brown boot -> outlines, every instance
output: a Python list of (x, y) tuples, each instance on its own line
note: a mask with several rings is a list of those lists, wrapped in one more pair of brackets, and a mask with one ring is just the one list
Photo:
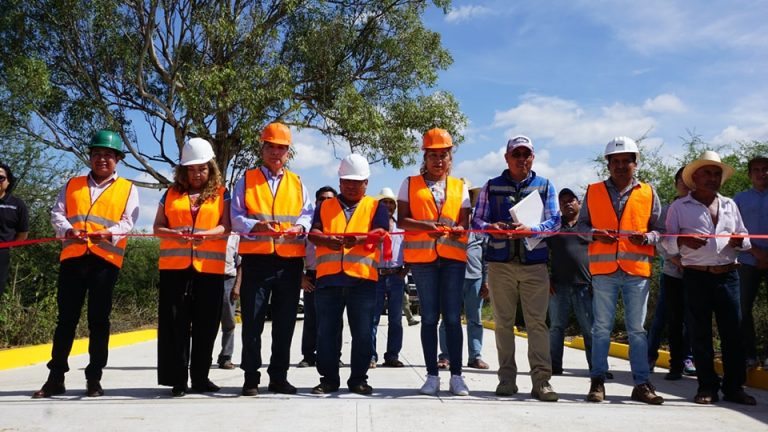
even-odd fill
[(600, 402), (604, 401), (605, 397), (605, 393), (604, 380), (600, 378), (592, 378), (589, 392), (586, 398), (587, 401), (592, 402)]
[(646, 383), (635, 386), (632, 392), (631, 397), (632, 400), (641, 402), (652, 405), (661, 405), (664, 401), (663, 397), (656, 395), (655, 389), (651, 383)]
[(49, 398), (53, 396), (63, 394), (66, 390), (63, 382), (57, 382), (49, 380), (45, 382), (41, 389), (32, 394), (32, 398)]

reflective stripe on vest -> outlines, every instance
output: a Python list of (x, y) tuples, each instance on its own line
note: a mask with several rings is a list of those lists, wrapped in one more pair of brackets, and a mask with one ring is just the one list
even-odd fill
[[(283, 176), (277, 188), (276, 194), (273, 196), (270, 186), (261, 170), (259, 168), (246, 171), (245, 180), (244, 197), (247, 214), (249, 218), (262, 221), (278, 221), (281, 230), (285, 230), (293, 226), (301, 213), (304, 204), (301, 180), (297, 175), (287, 170), (283, 170)], [(291, 237), (276, 237), (261, 235), (250, 235), (241, 237), (239, 248), (239, 254), (270, 254), (274, 253), (282, 257), (305, 257), (305, 242), (303, 238)]]
[[(450, 227), (455, 226), (458, 222), (461, 209), (463, 190), (463, 182), (459, 179), (447, 176), (446, 183), (446, 199), (439, 214), (432, 192), (427, 186), (422, 175), (409, 177), (409, 205), (412, 218), (420, 221), (441, 222)], [(445, 258), (466, 262), (466, 246), (467, 238), (466, 234), (457, 239), (453, 239), (446, 235), (436, 240), (425, 233), (419, 234), (409, 233), (406, 229), (403, 244), (404, 261), (408, 263), (426, 263), (435, 261), (438, 256)]]
[[(91, 203), (91, 196), (87, 175), (71, 179), (67, 184), (65, 194), (66, 216), (73, 228), (87, 233), (91, 233), (117, 225), (120, 221), (127, 205), (132, 186), (131, 182), (119, 177), (101, 193), (95, 202)], [(121, 269), (127, 243), (127, 238), (123, 236), (115, 245), (108, 241), (93, 242), (89, 239), (85, 241), (81, 240), (65, 240), (60, 255), (60, 261), (71, 258), (78, 257), (90, 252), (109, 262)]]
[[(587, 192), (587, 203), (593, 228), (626, 232), (647, 232), (653, 205), (653, 192), (651, 187), (644, 183), (632, 190), (623, 211), (621, 221), (618, 220), (604, 181), (590, 185)], [(643, 245), (639, 246), (632, 244), (626, 236), (621, 236), (618, 241), (612, 244), (607, 244), (594, 240), (588, 247), (590, 272), (594, 275), (612, 274), (619, 268), (631, 275), (647, 277), (651, 275), (652, 263), (655, 252), (654, 245)]]
[[(202, 273), (224, 274), (226, 257), (227, 236), (208, 238), (196, 241), (179, 238), (161, 237), (160, 248), (159, 269), (164, 270), (185, 269), (192, 265), (195, 270)], [(207, 200), (200, 206), (194, 221), (192, 220), (191, 205), (188, 193), (179, 193), (176, 188), (172, 187), (168, 190), (165, 201), (164, 210), (169, 229), (190, 229), (193, 233), (212, 229), (219, 225), (224, 211), (225, 202), (224, 198), (225, 188), (220, 187), (215, 198)]]
[[(374, 247), (370, 251), (365, 249), (365, 245), (357, 245), (351, 248), (344, 247), (337, 251), (321, 246), (316, 246), (316, 264), (317, 278), (342, 272), (352, 277), (376, 281), (378, 280), (379, 247)], [(377, 207), (377, 201), (370, 197), (366, 196), (361, 199), (349, 221), (347, 221), (345, 214), (337, 198), (329, 199), (322, 202), (320, 210), (320, 216), (324, 234), (354, 233), (366, 233), (370, 231), (372, 223)]]

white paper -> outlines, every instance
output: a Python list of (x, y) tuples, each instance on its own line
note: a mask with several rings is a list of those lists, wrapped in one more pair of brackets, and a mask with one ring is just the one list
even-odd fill
[[(522, 224), (529, 227), (539, 225), (543, 219), (543, 204), (540, 195), (537, 191), (533, 191), (512, 207), (509, 211), (514, 222)], [(537, 246), (542, 239), (540, 238), (531, 238), (529, 237), (524, 239), (526, 249), (531, 250)]]

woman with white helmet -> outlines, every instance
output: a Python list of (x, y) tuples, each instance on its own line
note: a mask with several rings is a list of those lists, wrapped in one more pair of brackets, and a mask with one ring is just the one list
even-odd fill
[[(227, 238), (230, 228), (229, 204), (230, 196), (222, 184), (222, 176), (214, 159), (214, 153), (209, 142), (200, 138), (192, 138), (183, 146), (180, 165), (176, 167), (173, 183), (160, 201), (154, 224), (154, 233), (161, 237), (159, 265), (160, 269), (158, 337), (158, 381), (160, 385), (171, 386), (174, 398), (183, 396), (188, 392), (216, 392), (220, 388), (209, 380), (208, 376), (222, 308)], [(191, 378), (191, 389), (187, 389), (188, 373)]]

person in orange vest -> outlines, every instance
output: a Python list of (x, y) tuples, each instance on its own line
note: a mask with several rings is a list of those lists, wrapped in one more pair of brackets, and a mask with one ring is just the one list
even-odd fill
[(322, 202), (315, 211), (310, 240), (316, 247), (316, 271), (315, 298), (317, 317), (317, 370), (321, 376), (320, 383), (312, 389), (312, 394), (325, 394), (336, 392), (340, 385), (338, 357), (339, 349), (338, 343), (343, 313), (346, 307), (350, 332), (352, 336), (350, 363), (350, 374), (347, 385), (350, 392), (366, 395), (372, 393), (373, 389), (367, 382), (367, 373), (372, 352), (371, 342), (377, 280), (380, 257), (379, 242), (389, 229), (388, 210), (375, 199), (365, 195), (370, 171), (367, 160), (359, 154), (351, 154), (342, 160), (339, 169), (340, 195)]
[(591, 383), (587, 401), (600, 402), (605, 399), (605, 382), (608, 365), (607, 357), (614, 323), (618, 295), (621, 291), (624, 307), (624, 319), (629, 341), (630, 364), (635, 386), (631, 395), (631, 399), (653, 405), (663, 404), (663, 398), (657, 395), (650, 381), (650, 371), (647, 359), (647, 335), (643, 326), (646, 315), (649, 292), (649, 282), (656, 245), (664, 228), (660, 219), (661, 207), (657, 193), (651, 185), (637, 181), (634, 176), (638, 162), (639, 150), (635, 140), (622, 136), (613, 139), (607, 144), (604, 153), (610, 176), (607, 180), (589, 185), (578, 220), (578, 231), (585, 232), (590, 243), (588, 247), (588, 257), (593, 289), (592, 366), (590, 371)]
[(60, 261), (57, 298), (58, 312), (57, 325), (53, 338), (52, 357), (47, 366), (50, 371), (47, 381), (32, 397), (45, 398), (65, 393), (64, 376), (69, 369), (68, 361), (81, 311), (87, 294), (90, 361), (84, 372), (87, 380), (86, 397), (98, 397), (104, 394), (101, 384), (102, 372), (107, 363), (113, 290), (123, 261), (127, 240), (123, 235), (130, 232), (138, 218), (139, 210), (138, 192), (131, 182), (116, 175), (116, 165), (125, 157), (122, 140), (115, 131), (101, 130), (94, 134), (89, 144), (90, 174), (70, 179), (60, 193), (51, 211), (51, 220), (57, 237), (63, 239)]
[(452, 138), (446, 130), (435, 128), (426, 132), (423, 137), (424, 160), (419, 175), (406, 178), (402, 184), (398, 196), (398, 225), (406, 231), (404, 242), (404, 261), (410, 267), (418, 292), (422, 317), (421, 340), (427, 375), (419, 393), (436, 396), (440, 388), (440, 379), (438, 373), (438, 320), (442, 314), (446, 329), (448, 353), (451, 360), (449, 389), (454, 395), (465, 396), (470, 394), (462, 376), (463, 336), (460, 317), (463, 300), (463, 284), (467, 259), (466, 255), (467, 235), (465, 229), (469, 226), (470, 200), (466, 184), (458, 178), (449, 176), (452, 164)]
[(242, 351), (241, 368), (244, 372), (243, 396), (257, 396), (261, 375), (258, 369), (262, 366), (261, 341), (267, 310), (271, 306), (272, 328), (272, 353), (267, 371), (270, 378), (268, 390), (276, 393), (295, 394), (297, 389), (287, 381), (287, 376), (290, 360), (290, 348), (295, 326), (304, 265), (305, 247), (304, 235), (310, 230), (314, 206), (307, 189), (298, 175), (285, 168), (290, 154), (291, 134), (289, 128), (281, 123), (270, 123), (261, 133), (261, 152), (262, 166), (248, 170), (236, 184), (231, 205), (232, 229), (242, 235), (239, 250), (242, 260), (242, 279), (240, 296), (242, 319)]
[[(191, 138), (182, 148), (180, 165), (176, 167), (173, 183), (160, 200), (154, 222), (153, 232), (160, 237), (159, 269), (158, 364), (158, 384), (172, 387), (171, 396), (182, 397), (189, 391), (198, 393), (215, 392), (221, 389), (208, 379), (214, 345), (221, 319), (228, 234), (230, 230), (229, 204), (230, 198), (215, 160), (213, 150), (209, 142), (201, 138)], [(187, 390), (188, 374), (191, 379), (191, 389)]]

